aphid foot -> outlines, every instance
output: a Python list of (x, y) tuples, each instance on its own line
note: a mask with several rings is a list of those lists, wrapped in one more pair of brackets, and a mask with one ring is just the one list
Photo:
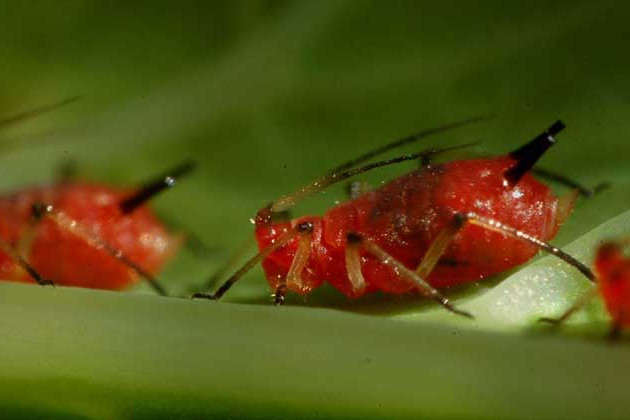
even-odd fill
[(280, 306), (284, 304), (285, 303), (285, 299), (286, 291), (287, 287), (286, 284), (282, 284), (276, 288), (276, 291), (270, 296), (273, 298), (275, 307), (276, 306)]
[(191, 299), (200, 299), (217, 300), (215, 294), (197, 293), (196, 293), (191, 296)]
[(607, 339), (612, 342), (617, 342), (621, 338), (621, 334), (622, 330), (621, 325), (617, 323), (613, 323), (613, 324), (609, 331), (607, 335)]
[(55, 287), (55, 283), (51, 280), (42, 279), (39, 283), (40, 286), (46, 286)]
[(561, 321), (557, 318), (541, 317), (543, 318), (539, 318), (537, 322), (544, 323), (559, 324), (560, 322)]

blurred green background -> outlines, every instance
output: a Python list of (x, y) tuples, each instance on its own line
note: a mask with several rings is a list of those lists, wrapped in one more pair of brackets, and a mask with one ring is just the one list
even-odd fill
[[(481, 140), (477, 153), (500, 154), (513, 149), (561, 117), (568, 127), (541, 163), (589, 185), (609, 180), (614, 187), (592, 200), (581, 202), (556, 241), (564, 245), (628, 208), (630, 176), (626, 169), (629, 151), (630, 57), (625, 51), (630, 7), (615, 1), (440, 2), (426, 1), (249, 1), (178, 2), (68, 1), (2, 2), (0, 15), (0, 117), (75, 95), (83, 96), (80, 102), (0, 132), (0, 187), (7, 191), (29, 184), (51, 182), (59, 162), (76, 160), (83, 178), (131, 186), (191, 157), (199, 163), (198, 171), (153, 204), (161, 216), (183, 230), (194, 232), (212, 251), (202, 259), (185, 250), (161, 277), (173, 293), (187, 296), (252, 232), (249, 220), (261, 205), (295, 188), (359, 153), (404, 135), (471, 116), (494, 113), (497, 119), (441, 135), (406, 150)], [(367, 313), (414, 311), (417, 299), (378, 297), (354, 305), (326, 288), (307, 300), (292, 297), (292, 305), (334, 307)], [(259, 269), (231, 291), (228, 300), (262, 304), (258, 310), (267, 311), (268, 290)], [(340, 186), (297, 206), (297, 213), (320, 213), (345, 197)], [(413, 164), (378, 171), (363, 178), (377, 183), (413, 168)], [(462, 413), (438, 409), (423, 412), (429, 418), (458, 418)], [(470, 409), (470, 418), (491, 418), (492, 411)], [(16, 291), (28, 303), (29, 288)], [(206, 326), (209, 318), (191, 329)], [(385, 413), (366, 411), (376, 417)]]

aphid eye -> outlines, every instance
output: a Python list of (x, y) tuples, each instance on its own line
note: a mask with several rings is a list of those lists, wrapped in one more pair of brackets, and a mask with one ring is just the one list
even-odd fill
[(38, 220), (45, 216), (46, 214), (51, 213), (54, 209), (53, 205), (42, 203), (36, 203), (32, 205), (32, 213), (34, 220)]

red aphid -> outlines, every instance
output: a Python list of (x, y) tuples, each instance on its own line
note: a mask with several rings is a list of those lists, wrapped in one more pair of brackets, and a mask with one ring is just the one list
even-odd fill
[[(175, 168), (167, 174), (136, 189), (119, 189), (100, 184), (81, 182), (61, 182), (55, 185), (29, 188), (0, 197), (0, 279), (5, 280), (103, 289), (118, 290), (131, 286), (143, 278), (161, 294), (166, 294), (153, 276), (175, 252), (180, 242), (180, 237), (171, 235), (145, 204), (150, 198), (175, 184), (175, 176), (184, 175), (194, 167), (188, 162)], [(75, 97), (0, 119), (0, 129), (56, 109), (76, 101), (79, 97)]]
[[(103, 185), (75, 182), (47, 187), (34, 187), (0, 197), (0, 239), (14, 246), (18, 251), (43, 278), (59, 285), (116, 290), (127, 288), (140, 280), (138, 272), (128, 265), (116, 259), (98, 244), (93, 243), (52, 219), (46, 218), (38, 222), (33, 222), (33, 206), (42, 203), (52, 205), (57, 215), (64, 215), (123, 254), (148, 273), (157, 273), (177, 248), (179, 241), (172, 236), (147, 206), (141, 206), (129, 213), (123, 212), (120, 205), (125, 199), (135, 194), (136, 190), (122, 190)], [(32, 277), (20, 267), (10, 255), (0, 252), (0, 279), (33, 282)]]
[[(345, 252), (348, 233), (354, 232), (374, 242), (407, 267), (414, 268), (420, 264), (428, 248), (438, 235), (451, 221), (456, 213), (474, 212), (486, 218), (494, 219), (546, 241), (554, 237), (566, 214), (558, 218), (557, 199), (548, 187), (527, 173), (514, 187), (506, 183), (504, 173), (516, 163), (511, 157), (501, 157), (488, 159), (460, 160), (413, 171), (355, 199), (334, 207), (322, 217), (303, 217), (288, 223), (268, 224), (259, 217), (256, 229), (256, 236), (260, 250), (265, 248), (300, 223), (309, 222), (313, 225), (311, 255), (302, 275), (304, 287), (290, 290), (299, 293), (307, 293), (327, 280), (347, 296), (356, 297), (371, 291), (380, 290), (390, 293), (407, 293), (416, 287), (372, 256), (362, 255), (362, 271), (366, 284), (364, 289), (354, 289), (346, 274)], [(539, 250), (533, 245), (478, 226), (467, 225), (459, 233), (426, 280), (434, 287), (441, 288), (478, 280), (504, 271), (531, 259)], [(270, 285), (275, 290), (280, 280), (285, 277), (293, 261), (298, 244), (297, 238), (264, 260), (263, 265)]]
[(449, 149), (427, 152), (381, 162), (353, 170), (330, 174), (261, 210), (256, 217), (256, 238), (261, 252), (213, 294), (203, 296), (218, 299), (257, 259), (261, 259), (269, 283), (276, 292), (276, 303), (282, 303), (285, 289), (304, 295), (327, 281), (347, 296), (354, 298), (378, 290), (390, 293), (403, 293), (419, 291), (459, 314), (470, 315), (454, 309), (436, 289), (479, 280), (514, 267), (530, 260), (540, 248), (552, 253), (584, 271), (589, 269), (546, 242), (554, 236), (571, 211), (576, 197), (575, 192), (560, 200), (542, 183), (529, 174), (534, 164), (555, 141), (554, 136), (565, 127), (559, 121), (529, 143), (506, 156), (476, 159), (458, 160), (442, 164), (425, 163), (423, 167), (402, 176), (380, 187), (334, 207), (323, 216), (310, 216), (291, 221), (275, 222), (271, 214), (292, 206), (296, 200), (355, 174), (387, 164), (412, 159), (425, 158)]
[(604, 300), (607, 309), (613, 320), (613, 323), (619, 327), (630, 327), (630, 258), (624, 255), (624, 247), (622, 243), (618, 242), (609, 242), (600, 246), (597, 251), (594, 266), (599, 286), (599, 290)]

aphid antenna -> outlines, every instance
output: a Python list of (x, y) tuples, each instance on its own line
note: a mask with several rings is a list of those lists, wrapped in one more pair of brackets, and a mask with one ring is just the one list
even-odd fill
[(120, 202), (119, 207), (123, 214), (129, 214), (148, 201), (165, 190), (170, 188), (176, 185), (178, 179), (192, 172), (196, 168), (196, 163), (192, 161), (185, 161), (163, 174), (145, 183), (132, 195), (126, 198)]
[(68, 216), (63, 212), (55, 210), (53, 205), (42, 203), (36, 203), (32, 209), (33, 217), (37, 220), (41, 220), (46, 217), (61, 228), (70, 232), (98, 249), (102, 249), (113, 258), (132, 269), (136, 274), (145, 279), (154, 290), (161, 295), (166, 296), (166, 292), (156, 279), (147, 271), (132, 261), (121, 251), (117, 249), (109, 243), (87, 228)]
[(293, 207), (297, 201), (322, 191), (330, 186), (357, 175), (382, 167), (400, 163), (405, 161), (420, 160), (438, 155), (443, 153), (475, 146), (478, 142), (469, 143), (438, 149), (432, 149), (375, 162), (356, 168), (329, 173), (306, 185), (289, 195), (283, 196), (271, 204), (270, 209), (272, 213), (283, 212)]
[(41, 106), (30, 110), (0, 118), (0, 128), (5, 128), (9, 126), (31, 118), (57, 109), (70, 104), (77, 101), (83, 97), (77, 95), (57, 102)]
[(516, 185), (525, 174), (531, 170), (536, 163), (542, 156), (556, 141), (554, 137), (565, 128), (564, 122), (558, 120), (547, 129), (532, 140), (509, 154), (516, 162), (513, 166), (504, 173), (504, 177), (508, 181), (510, 185)]
[(329, 174), (338, 172), (349, 169), (380, 155), (392, 150), (397, 149), (406, 145), (414, 143), (424, 138), (476, 123), (486, 121), (497, 117), (493, 114), (476, 116), (425, 130), (399, 139), (367, 152), (354, 159), (348, 161), (330, 170)]

